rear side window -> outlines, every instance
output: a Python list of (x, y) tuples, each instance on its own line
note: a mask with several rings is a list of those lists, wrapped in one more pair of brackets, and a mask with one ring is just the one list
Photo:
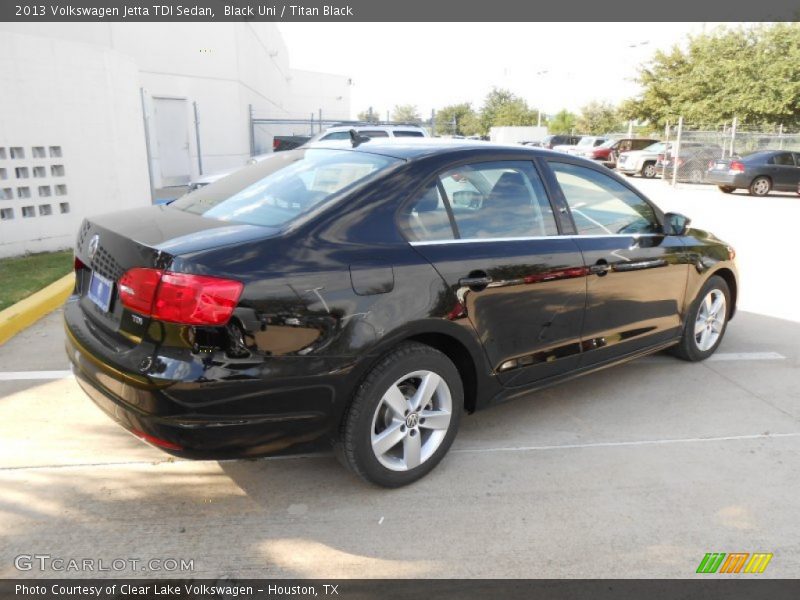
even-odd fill
[(405, 131), (401, 130), (397, 130), (393, 132), (394, 137), (424, 137), (423, 132), (419, 131), (413, 131), (407, 130)]
[(362, 135), (372, 138), (385, 137), (389, 137), (388, 132), (381, 130), (363, 130), (359, 132)]
[(480, 239), (548, 236), (557, 234), (556, 222), (540, 177), (531, 163), (523, 161), (504, 161), (466, 165), (441, 174), (441, 182), (450, 203), (460, 239)]
[(321, 138), (321, 141), (336, 140), (350, 140), (350, 135), (349, 131), (339, 131), (337, 132), (333, 132), (326, 135)]
[(188, 194), (169, 205), (174, 208), (220, 220), (274, 227), (280, 226), (335, 198), (358, 184), (369, 180), (381, 172), (403, 161), (395, 158), (362, 152), (322, 149), (300, 149), (274, 154), (256, 164), (244, 168), (218, 181)]
[(446, 205), (439, 189), (438, 180), (433, 180), (417, 198), (406, 205), (401, 212), (400, 219), (400, 227), (406, 238), (412, 241), (429, 241), (450, 240), (454, 238), (454, 234), (449, 218)]
[(653, 207), (632, 191), (612, 178), (596, 170), (567, 163), (550, 161), (550, 165), (567, 200), (579, 235), (605, 235), (647, 233), (658, 233), (661, 229)]
[(787, 152), (774, 155), (770, 161), (772, 164), (784, 166), (795, 166), (795, 162), (791, 153)]

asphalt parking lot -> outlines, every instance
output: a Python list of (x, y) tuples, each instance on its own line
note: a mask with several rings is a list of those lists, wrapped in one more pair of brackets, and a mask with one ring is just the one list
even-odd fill
[(798, 279), (793, 269), (800, 196), (788, 194), (756, 199), (739, 193), (729, 197), (708, 186), (681, 185), (674, 190), (661, 181), (632, 180), (665, 209), (683, 212), (736, 247), (742, 277), (739, 310), (717, 355), (702, 364), (688, 364), (661, 353), (467, 417), (450, 454), (432, 474), (410, 487), (394, 491), (371, 487), (345, 472), (330, 455), (225, 462), (176, 460), (139, 442), (114, 425), (86, 398), (68, 374), (58, 311), (0, 348), (0, 577), (87, 576), (83, 573), (16, 571), (13, 557), (24, 554), (103, 559), (194, 559), (194, 572), (106, 572), (107, 576), (372, 577), (691, 577), (706, 552), (769, 552), (775, 555), (762, 577), (800, 577), (800, 468), (800, 311), (797, 307)]

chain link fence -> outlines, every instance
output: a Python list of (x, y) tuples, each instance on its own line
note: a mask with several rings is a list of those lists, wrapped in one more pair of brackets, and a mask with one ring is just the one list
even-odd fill
[(716, 160), (729, 160), (745, 156), (754, 152), (782, 150), (787, 151), (800, 152), (800, 130), (785, 128), (781, 126), (771, 127), (741, 126), (735, 118), (729, 122), (720, 125), (689, 122), (680, 118), (675, 122), (667, 124), (661, 137), (668, 144), (665, 152), (657, 164), (658, 172), (662, 179), (673, 184), (679, 181), (689, 181), (693, 183), (703, 183), (710, 163)]

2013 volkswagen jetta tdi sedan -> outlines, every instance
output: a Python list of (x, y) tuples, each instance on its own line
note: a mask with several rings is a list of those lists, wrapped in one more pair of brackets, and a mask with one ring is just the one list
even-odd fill
[(716, 351), (735, 308), (738, 282), (731, 248), (707, 232), (691, 229), (682, 215), (665, 214), (620, 177), (585, 159), (522, 146), (506, 147), (485, 143), (383, 142), (354, 136), (353, 143), (317, 145), (280, 153), (167, 205), (90, 218), (81, 225), (75, 250), (76, 288), (65, 308), (68, 354), (80, 385), (99, 406), (131, 433), (171, 453), (203, 459), (302, 451), (331, 442), (341, 460), (362, 478), (386, 486), (405, 485), (429, 472), (450, 448), (462, 415), (580, 374), (670, 347), (683, 359), (699, 361)]

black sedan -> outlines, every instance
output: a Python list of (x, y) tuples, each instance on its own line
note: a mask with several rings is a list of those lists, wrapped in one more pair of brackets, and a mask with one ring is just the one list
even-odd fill
[(465, 142), (367, 140), (354, 134), (353, 142), (317, 144), (277, 154), (167, 205), (90, 218), (81, 225), (75, 250), (76, 287), (65, 307), (68, 355), (79, 383), (96, 404), (138, 438), (179, 456), (216, 458), (294, 452), (331, 444), (343, 463), (365, 479), (389, 487), (410, 483), (432, 470), (451, 446), (462, 415), (572, 377), (667, 348), (685, 360), (700, 361), (715, 352), (735, 311), (738, 285), (732, 249), (709, 233), (688, 228), (688, 218), (663, 212), (628, 183), (595, 162), (545, 150)]
[(751, 195), (764, 196), (773, 191), (800, 191), (800, 153), (780, 150), (754, 152), (743, 157), (727, 160), (718, 160), (711, 163), (707, 175), (706, 180), (717, 185), (722, 192), (730, 193), (739, 188), (748, 190)]

